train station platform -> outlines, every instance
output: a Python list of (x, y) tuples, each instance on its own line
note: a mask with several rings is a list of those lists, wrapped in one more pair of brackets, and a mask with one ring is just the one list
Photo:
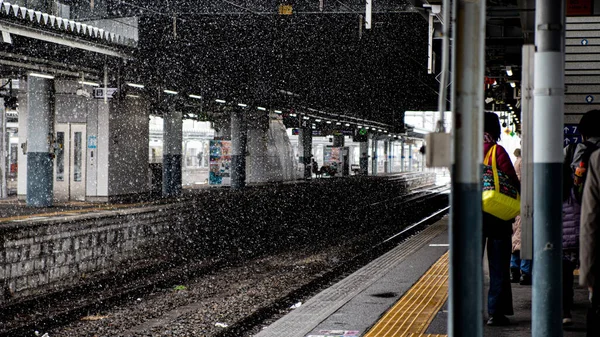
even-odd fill
[[(134, 208), (147, 207), (177, 202), (177, 198), (163, 198), (159, 195), (148, 195), (134, 198), (125, 198), (116, 202), (107, 203), (103, 202), (76, 201), (56, 202), (50, 207), (27, 207), (26, 201), (14, 196), (4, 199), (0, 199), (0, 223), (26, 221), (45, 219), (52, 217), (61, 217), (92, 213), (109, 213), (121, 210)], [(375, 176), (364, 177), (356, 176), (314, 178), (310, 180), (297, 180), (275, 183), (250, 184), (247, 188), (275, 188), (281, 185), (291, 185), (311, 183), (316, 184), (323, 184), (332, 180), (336, 181), (340, 179), (382, 179), (390, 181), (401, 181), (410, 184), (416, 182), (415, 186), (432, 184), (439, 185), (449, 184), (449, 175), (437, 174), (432, 181), (432, 176), (422, 172), (402, 172), (398, 173), (382, 173)], [(212, 186), (205, 184), (198, 184), (183, 187), (182, 197), (196, 197), (200, 195), (229, 190), (229, 186)]]
[[(445, 217), (342, 280), (308, 300), (303, 304), (263, 329), (256, 337), (286, 336), (291, 337), (335, 337), (424, 336), (443, 336), (447, 335), (448, 261), (448, 217)], [(484, 336), (505, 337), (531, 336), (531, 286), (512, 284), (513, 303), (515, 314), (509, 317), (511, 325), (490, 327), (484, 324)], [(585, 336), (585, 320), (587, 291), (576, 283), (572, 327), (564, 327), (564, 336)], [(485, 302), (489, 280), (487, 267), (484, 263), (484, 300)], [(484, 305), (484, 318), (488, 314)]]

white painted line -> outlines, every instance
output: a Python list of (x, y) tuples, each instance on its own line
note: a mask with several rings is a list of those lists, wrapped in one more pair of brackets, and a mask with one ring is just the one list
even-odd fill
[(430, 247), (449, 247), (449, 244), (429, 244)]

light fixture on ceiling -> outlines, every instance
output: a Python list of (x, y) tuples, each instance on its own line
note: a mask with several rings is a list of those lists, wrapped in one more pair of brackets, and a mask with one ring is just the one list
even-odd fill
[(29, 76), (41, 78), (50, 79), (54, 79), (54, 76), (47, 74), (45, 74), (32, 72), (28, 74), (30, 75)]
[(260, 107), (257, 107), (258, 110), (264, 111), (268, 110), (266, 108), (262, 107), (258, 106)]
[(173, 95), (177, 95), (178, 93), (177, 91), (169, 90), (163, 90), (163, 92), (169, 94)]
[(280, 114), (283, 112), (280, 110), (274, 110), (275, 113)]
[(144, 85), (140, 84), (133, 83), (129, 82), (126, 82), (126, 86), (127, 85), (131, 87), (138, 88), (144, 88)]
[(244, 107), (247, 107), (247, 104), (239, 103), (238, 102), (238, 106), (246, 108)]
[(510, 86), (513, 88), (517, 87), (516, 86), (516, 83), (514, 82), (510, 82)]
[(506, 72), (509, 77), (512, 76), (513, 76), (513, 72), (512, 71), (511, 66), (506, 66)]
[(221, 99), (215, 99), (216, 102), (219, 103), (223, 104), (227, 102), (226, 101)]
[(197, 95), (193, 94), (189, 94), (190, 99), (191, 98), (198, 99), (202, 99), (202, 96)]
[(94, 82), (83, 81), (79, 81), (78, 83), (84, 85), (92, 86), (97, 87), (99, 87), (99, 84)]
[(304, 121), (305, 120), (309, 120), (311, 118), (307, 116), (303, 116)]
[(321, 119), (315, 119), (315, 121), (319, 123), (320, 121), (321, 123)]

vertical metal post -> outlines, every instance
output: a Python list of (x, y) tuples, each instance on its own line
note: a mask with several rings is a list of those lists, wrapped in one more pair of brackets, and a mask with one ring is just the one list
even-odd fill
[(164, 113), (163, 126), (163, 196), (168, 197), (176, 197), (181, 195), (182, 191), (182, 141), (183, 137), (182, 132), (182, 112), (172, 110)]
[(392, 139), (390, 139), (389, 143), (388, 141), (389, 147), (388, 156), (389, 168), (389, 172), (392, 173), (393, 171), (394, 152), (394, 140)]
[(304, 179), (311, 179), (312, 163), (311, 161), (312, 157), (312, 130), (306, 121), (304, 121), (302, 126), (299, 129), (299, 159), (300, 165), (304, 166), (304, 171), (303, 175)]
[(372, 20), (372, 1), (374, 0), (366, 0), (365, 20), (365, 28), (367, 29), (371, 29), (372, 25), (371, 18)]
[(53, 80), (30, 76), (27, 81), (28, 87), (27, 155), (27, 192), (26, 201), (28, 206), (39, 207), (45, 207), (52, 206), (53, 202), (53, 162), (50, 151), (51, 149), (51, 141), (53, 136), (51, 124), (53, 119), (52, 114), (53, 84)]
[(432, 74), (434, 73), (433, 64), (433, 38), (435, 30), (434, 29), (434, 16), (430, 14), (428, 20), (428, 29), (429, 27), (428, 34), (428, 74)]
[(401, 141), (401, 156), (400, 154), (401, 160), (401, 164), (400, 171), (403, 172), (405, 171), (405, 142), (403, 138)]
[(7, 181), (7, 157), (8, 153), (7, 148), (8, 138), (6, 126), (6, 113), (5, 108), (3, 102), (0, 101), (0, 198), (7, 198), (8, 194)]
[(521, 89), (522, 95), (521, 104), (522, 138), (522, 164), (521, 187), (521, 248), (520, 253), (522, 259), (533, 260), (533, 106), (534, 64), (535, 47), (531, 44), (523, 45), (523, 60)]
[(360, 145), (360, 163), (359, 161), (360, 167), (360, 174), (365, 176), (368, 175), (368, 142), (366, 141), (362, 141), (364, 142), (360, 142), (359, 147)]
[(389, 148), (389, 143), (388, 141), (384, 141), (384, 173), (389, 173), (389, 165), (388, 167), (389, 161), (389, 152), (388, 154)]
[(413, 164), (412, 147), (412, 143), (409, 143), (408, 156), (409, 161), (408, 162), (408, 171), (413, 171)]
[(245, 115), (243, 110), (239, 109), (235, 109), (231, 114), (231, 127), (232, 149), (232, 167), (231, 188), (235, 190), (240, 190), (246, 187), (246, 152), (247, 130)]
[(344, 135), (334, 135), (333, 138), (333, 147), (344, 147), (345, 143)]
[(452, 99), (453, 105), (452, 190), (449, 234), (450, 240), (450, 265), (448, 334), (455, 337), (466, 336), (478, 337), (483, 335), (483, 322), (482, 296), (483, 290), (482, 251), (481, 169), (483, 158), (483, 118), (484, 104), (483, 100), (485, 53), (485, 37), (486, 7), (485, 0), (459, 0), (453, 2), (454, 26), (452, 30), (454, 44), (452, 62), (453, 76)]
[(378, 145), (377, 136), (373, 136), (372, 141), (372, 163), (371, 161), (372, 167), (372, 175), (375, 176), (376, 176), (378, 172), (377, 171), (378, 166), (377, 163), (378, 158), (377, 151), (378, 153), (377, 149)]
[(560, 0), (536, 0), (536, 43), (534, 85), (534, 108), (533, 116), (535, 123), (533, 128), (534, 183), (534, 264), (534, 275), (532, 295), (532, 336), (562, 336), (562, 165), (563, 159), (562, 142), (564, 111), (564, 70), (565, 2)]

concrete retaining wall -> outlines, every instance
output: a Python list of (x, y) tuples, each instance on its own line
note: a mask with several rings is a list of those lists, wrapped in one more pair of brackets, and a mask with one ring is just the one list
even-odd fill
[(207, 190), (177, 203), (76, 215), (69, 215), (0, 224), (0, 285), (4, 286), (0, 298), (0, 307), (31, 297), (68, 289), (104, 277), (109, 277), (120, 268), (133, 269), (179, 258), (186, 254), (223, 256), (229, 248), (237, 254), (242, 248), (255, 251), (271, 245), (279, 245), (287, 238), (292, 242), (311, 239), (305, 233), (321, 233), (328, 228), (338, 230), (350, 222), (347, 210), (398, 195), (404, 190), (432, 184), (436, 177), (431, 174), (422, 174), (407, 180), (388, 180), (380, 178), (362, 179), (333, 179), (324, 183), (252, 187), (242, 194), (225, 189)]

